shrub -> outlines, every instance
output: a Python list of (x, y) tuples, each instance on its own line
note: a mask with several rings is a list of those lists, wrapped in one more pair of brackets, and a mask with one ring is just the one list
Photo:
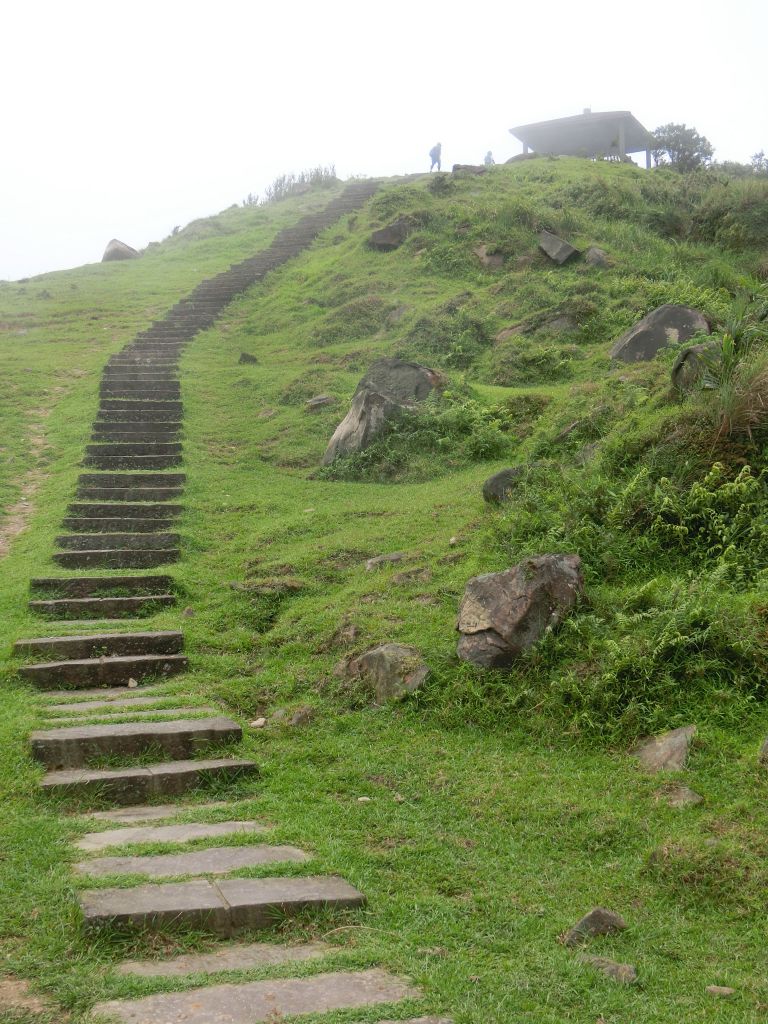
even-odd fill
[(351, 301), (326, 315), (323, 321), (313, 332), (312, 339), (314, 344), (325, 345), (343, 341), (354, 341), (374, 334), (384, 326), (388, 313), (393, 307), (378, 295), (368, 295)]
[(446, 308), (445, 314), (432, 317), (423, 317), (416, 321), (406, 336), (406, 347), (419, 358), (433, 359), (446, 368), (465, 370), (474, 364), (492, 342), (488, 320), (472, 310), (453, 304)]

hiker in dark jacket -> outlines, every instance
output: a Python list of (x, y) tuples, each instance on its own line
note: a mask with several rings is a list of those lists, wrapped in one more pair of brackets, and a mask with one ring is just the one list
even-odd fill
[(439, 142), (428, 152), (431, 160), (430, 173), (437, 164), (438, 173), (441, 169), (441, 143)]

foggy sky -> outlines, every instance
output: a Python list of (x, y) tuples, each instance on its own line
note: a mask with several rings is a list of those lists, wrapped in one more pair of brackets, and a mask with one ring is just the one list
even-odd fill
[(0, 88), (2, 119), (0, 162), (0, 280), (98, 261), (109, 238), (117, 237), (139, 248), (197, 217), (212, 214), (257, 192), (281, 173), (333, 162), (339, 174), (388, 175), (429, 169), (428, 148), (442, 141), (444, 163), (479, 162), (489, 148), (499, 162), (521, 150), (507, 130), (513, 125), (592, 110), (630, 109), (649, 130), (669, 121), (692, 124), (714, 144), (716, 160), (745, 160), (768, 145), (764, 52), (768, 23), (768, 5), (761, 0), (646, 0), (640, 4), (617, 0), (487, 0), (483, 3), (318, 0), (279, 4), (161, 0), (118, 3), (114, 0), (27, 0), (4, 9)]

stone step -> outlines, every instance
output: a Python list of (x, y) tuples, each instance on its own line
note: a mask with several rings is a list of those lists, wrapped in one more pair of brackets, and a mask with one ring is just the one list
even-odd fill
[(119, 412), (123, 415), (137, 413), (173, 413), (175, 417), (179, 418), (183, 417), (183, 405), (181, 401), (173, 400), (129, 400), (103, 397), (100, 402), (99, 413), (100, 418), (105, 412)]
[(93, 442), (116, 444), (145, 443), (177, 443), (181, 433), (177, 430), (141, 430), (127, 431), (106, 429), (108, 430), (93, 430), (91, 436)]
[(43, 792), (56, 793), (75, 798), (96, 798), (120, 805), (142, 804), (154, 798), (182, 795), (209, 781), (232, 781), (259, 773), (256, 764), (250, 760), (229, 758), (167, 762), (134, 768), (53, 771), (46, 774), (40, 783)]
[[(75, 715), (82, 716), (87, 713), (98, 715), (103, 711), (109, 713), (123, 710), (128, 712), (150, 708), (161, 702), (174, 699), (174, 695), (160, 692), (155, 696), (116, 697), (112, 699), (103, 699), (68, 701), (64, 703), (45, 704), (43, 712), (47, 718)], [(142, 691), (124, 688), (120, 688), (120, 693), (130, 692), (137, 693)], [(68, 697), (74, 696), (78, 691), (68, 694)], [(145, 689), (155, 689), (149, 686)], [(215, 709), (205, 709), (211, 712)]]
[(100, 385), (99, 395), (107, 399), (124, 399), (144, 401), (174, 401), (180, 399), (180, 385), (171, 385), (163, 386), (159, 384), (147, 385), (140, 384), (135, 386), (131, 384), (104, 382)]
[(127, 423), (133, 423), (138, 425), (172, 423), (181, 423), (180, 412), (173, 410), (160, 410), (106, 409), (102, 407), (99, 411), (95, 424)]
[(146, 631), (148, 632), (103, 633), (83, 636), (45, 637), (19, 640), (14, 644), (13, 651), (16, 656), (43, 656), (81, 659), (105, 656), (118, 656), (152, 654), (177, 654), (183, 650), (184, 638), (180, 631)]
[(33, 758), (52, 770), (84, 767), (93, 759), (103, 755), (126, 756), (138, 756), (150, 749), (158, 749), (171, 758), (188, 759), (213, 744), (236, 741), (242, 739), (242, 729), (236, 722), (223, 716), (201, 719), (176, 719), (172, 721), (144, 722), (65, 726), (55, 729), (33, 731), (30, 736), (30, 745)]
[(334, 948), (322, 942), (312, 942), (290, 945), (261, 942), (259, 943), (229, 944), (207, 953), (182, 954), (165, 960), (125, 961), (117, 967), (117, 974), (144, 977), (180, 977), (193, 974), (212, 974), (227, 971), (244, 971), (287, 963), (316, 959), (328, 955)]
[(119, 549), (115, 550), (69, 551), (53, 554), (53, 561), (65, 568), (150, 568), (179, 561), (180, 554), (179, 549), (139, 549), (133, 550)]
[[(177, 419), (173, 420), (168, 419), (157, 422), (150, 420), (122, 421), (114, 419), (112, 420), (96, 420), (93, 425), (93, 433), (106, 434), (147, 435), (155, 436), (159, 434), (179, 434), (182, 430), (182, 421)], [(135, 439), (140, 440), (140, 436)]]
[(103, 518), (65, 517), (61, 525), (70, 530), (87, 534), (124, 532), (128, 532), (133, 535), (137, 533), (163, 533), (171, 529), (174, 525), (174, 521), (169, 518), (162, 518), (152, 519), (144, 517), (140, 518), (132, 518), (127, 517)]
[(110, 575), (91, 577), (54, 577), (34, 578), (30, 579), (30, 592), (34, 594), (76, 598), (103, 595), (109, 596), (142, 595), (161, 593), (167, 594), (173, 588), (173, 578), (167, 575), (121, 576)]
[(141, 844), (174, 844), (239, 835), (263, 835), (269, 831), (269, 827), (260, 822), (241, 820), (209, 823), (200, 822), (153, 825), (113, 829), (89, 833), (77, 840), (75, 846), (81, 851), (87, 853), (95, 853), (116, 847)]
[(145, 501), (149, 502), (170, 501), (183, 497), (184, 491), (183, 487), (171, 488), (137, 488), (131, 487), (119, 488), (79, 486), (76, 492), (76, 497), (92, 501), (137, 502)]
[(141, 534), (131, 533), (100, 533), (98, 534), (79, 534), (61, 535), (55, 538), (56, 544), (60, 549), (82, 551), (113, 550), (123, 549), (128, 550), (159, 549), (165, 550), (178, 546), (181, 537), (176, 533)]
[(77, 701), (85, 706), (94, 701), (103, 701), (110, 702), (113, 698), (117, 700), (126, 697), (135, 697), (141, 695), (154, 695), (158, 700), (166, 699), (169, 695), (162, 685), (143, 685), (139, 687), (131, 687), (127, 685), (112, 687), (98, 687), (74, 690), (68, 689), (56, 691), (52, 690), (41, 691), (37, 697), (44, 702), (43, 707), (58, 701)]
[(126, 874), (139, 875), (150, 878), (166, 878), (185, 875), (202, 876), (229, 874), (233, 871), (277, 863), (303, 863), (311, 859), (309, 855), (294, 846), (258, 844), (253, 846), (215, 847), (203, 850), (174, 854), (98, 858), (73, 864), (76, 873), (93, 877), (102, 877), (115, 874)]
[(165, 593), (135, 597), (107, 598), (65, 598), (29, 601), (28, 606), (32, 612), (53, 619), (74, 621), (120, 619), (134, 617), (144, 617), (154, 614), (164, 607), (173, 606), (176, 602), (176, 595)]
[(155, 366), (137, 367), (132, 365), (124, 366), (117, 366), (109, 363), (105, 368), (102, 375), (102, 381), (118, 381), (132, 383), (151, 381), (164, 381), (178, 382), (178, 369), (170, 367), (162, 369)]
[(265, 928), (275, 924), (278, 918), (318, 908), (341, 909), (362, 907), (365, 902), (363, 895), (341, 878), (332, 876), (290, 878), (228, 879), (217, 882), (202, 881), (142, 885), (130, 888), (83, 890), (79, 895), (85, 926), (90, 929), (107, 926), (150, 928), (175, 923), (210, 931), (223, 936), (230, 936), (244, 930)]
[(146, 655), (120, 656), (100, 658), (74, 659), (20, 666), (18, 672), (27, 681), (46, 690), (58, 686), (69, 686), (73, 688), (88, 687), (99, 685), (113, 685), (133, 679), (137, 680), (160, 676), (171, 676), (187, 670), (189, 661), (185, 655), (150, 654)]
[(135, 520), (140, 518), (157, 519), (176, 517), (180, 516), (184, 510), (184, 506), (162, 503), (69, 503), (68, 508), (69, 515), (77, 518), (98, 519), (108, 519), (127, 517)]
[(182, 814), (205, 812), (209, 810), (216, 810), (230, 806), (226, 800), (201, 803), (183, 803), (150, 805), (120, 808), (107, 811), (94, 811), (86, 812), (83, 816), (93, 820), (106, 821), (120, 824), (161, 820), (177, 817)]
[(169, 469), (182, 464), (182, 455), (111, 456), (89, 455), (82, 460), (81, 465), (104, 470), (138, 470)]
[(161, 721), (173, 718), (190, 718), (196, 715), (208, 717), (219, 714), (221, 709), (211, 706), (177, 707), (157, 709), (124, 708), (113, 711), (97, 709), (88, 713), (70, 713), (62, 717), (61, 715), (52, 718), (46, 717), (41, 726), (47, 730), (55, 728), (97, 723), (104, 724), (139, 722), (149, 719)]
[[(304, 977), (216, 985), (173, 993), (161, 993), (134, 999), (114, 1000), (97, 1004), (93, 1011), (121, 1024), (247, 1024), (280, 1021), (289, 1016), (322, 1013), (335, 1010), (358, 1009), (419, 998), (421, 994), (411, 983), (377, 968), (360, 971), (341, 971)], [(423, 1024), (429, 1024), (429, 1018), (422, 1018)]]
[(168, 488), (178, 488), (186, 483), (186, 474), (177, 472), (171, 473), (153, 473), (129, 473), (125, 474), (105, 473), (94, 474), (84, 473), (79, 475), (77, 483), (87, 486), (106, 488), (155, 488), (159, 487)]
[(178, 442), (165, 443), (147, 442), (127, 442), (125, 443), (112, 443), (90, 444), (86, 445), (86, 454), (90, 456), (103, 456), (112, 455), (116, 456), (177, 455), (182, 453), (182, 444)]

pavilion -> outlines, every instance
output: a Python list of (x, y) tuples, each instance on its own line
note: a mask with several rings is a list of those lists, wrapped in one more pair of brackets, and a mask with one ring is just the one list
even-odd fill
[(651, 167), (651, 134), (629, 111), (593, 112), (586, 108), (582, 114), (510, 128), (510, 132), (523, 143), (524, 155), (532, 151), (540, 154), (567, 155), (592, 158), (600, 156), (625, 160), (628, 154), (645, 151), (647, 168)]

